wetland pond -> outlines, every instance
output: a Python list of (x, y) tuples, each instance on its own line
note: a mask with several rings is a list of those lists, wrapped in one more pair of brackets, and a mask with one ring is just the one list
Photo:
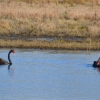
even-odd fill
[[(16, 55), (11, 54), (11, 58), (13, 63), (8, 70), (8, 65), (0, 66), (0, 100), (100, 100), (100, 70), (97, 68), (93, 68), (92, 65), (95, 59), (96, 61), (100, 56), (100, 51), (92, 51), (90, 55), (85, 51), (76, 51), (78, 52), (70, 51), (48, 50), (44, 50), (24, 49), (15, 49), (16, 53)], [(0, 52), (0, 58), (7, 60), (7, 55), (9, 51), (8, 49), (1, 49)]]

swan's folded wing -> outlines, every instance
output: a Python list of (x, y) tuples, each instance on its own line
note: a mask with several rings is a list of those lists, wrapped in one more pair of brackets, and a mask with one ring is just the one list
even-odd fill
[(0, 59), (0, 65), (1, 65), (5, 64), (4, 65), (9, 63), (5, 60), (1, 58)]

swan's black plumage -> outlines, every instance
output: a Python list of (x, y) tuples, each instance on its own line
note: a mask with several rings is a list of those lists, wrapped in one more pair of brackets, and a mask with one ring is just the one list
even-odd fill
[(93, 66), (94, 67), (100, 67), (100, 56), (99, 59), (96, 61), (94, 61)]
[(12, 53), (16, 53), (15, 52), (14, 50), (10, 50), (8, 54), (8, 58), (9, 62), (8, 62), (5, 60), (1, 58), (0, 59), (0, 65), (12, 64), (12, 62), (10, 58), (10, 54)]

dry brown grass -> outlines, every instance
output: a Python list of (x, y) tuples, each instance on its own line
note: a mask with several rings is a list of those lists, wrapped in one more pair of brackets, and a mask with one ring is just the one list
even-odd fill
[(99, 6), (95, 6), (93, 9), (91, 6), (83, 5), (76, 5), (70, 6), (69, 4), (65, 4), (61, 5), (61, 4), (56, 5), (55, 3), (45, 4), (42, 3), (38, 4), (28, 4), (20, 2), (10, 2), (9, 5), (5, 2), (1, 2), (0, 5), (0, 34), (2, 35), (4, 34), (8, 36), (14, 34), (24, 36), (22, 35), (33, 36), (70, 36), (83, 36), (87, 37), (88, 35), (86, 34), (91, 34), (91, 33), (95, 35), (96, 32), (96, 36), (99, 36), (100, 29), (99, 24), (100, 26), (100, 9), (99, 11), (100, 7)]
[[(6, 41), (2, 39), (0, 39), (0, 47), (3, 48), (27, 48), (42, 49), (54, 49), (69, 50), (89, 50), (90, 49), (89, 46), (90, 46), (89, 41), (85, 42), (70, 42), (62, 41), (64, 42), (59, 41), (55, 41), (51, 42), (43, 41), (42, 40), (40, 41), (35, 40), (31, 41), (19, 40), (6, 40)], [(100, 50), (100, 46), (97, 45), (99, 45), (99, 41), (97, 42), (92, 41), (91, 50)]]
[[(58, 4), (59, 3), (64, 4), (62, 3), (67, 3), (74, 4), (72, 3), (81, 4), (88, 3), (95, 4), (99, 4), (100, 0), (13, 0), (14, 1), (21, 2), (19, 1), (25, 2), (30, 4), (35, 3), (49, 3), (47, 4), (51, 3), (55, 3)], [(7, 1), (5, 2), (10, 3), (12, 0), (0, 0), (3, 1)]]
[[(100, 49), (100, 47), (98, 47), (100, 34), (100, 7), (98, 2), (98, 5), (93, 5), (89, 3), (87, 3), (84, 5), (69, 4), (65, 3), (66, 4), (54, 3), (49, 3), (49, 4), (45, 2), (46, 3), (32, 3), (18, 2), (10, 1), (12, 2), (0, 2), (0, 35), (3, 36), (18, 36), (22, 37), (22, 39), (27, 36), (30, 37), (44, 37), (42, 36), (49, 37), (62, 37), (60, 38), (66, 37), (70, 37), (74, 39), (76, 37), (84, 37), (88, 39), (88, 38), (92, 40), (92, 44), (93, 44), (91, 48), (94, 50), (96, 49)], [(90, 43), (85, 41), (79, 42), (81, 43), (75, 42), (70, 42), (66, 41), (62, 42), (56, 41), (51, 42), (43, 41), (33, 41), (11, 40), (13, 41), (9, 40), (5, 41), (6, 40), (0, 40), (1, 42), (0, 46), (3, 47), (17, 47), (36, 48), (42, 48), (68, 49), (88, 49), (90, 45)], [(97, 40), (98, 37), (98, 42)], [(82, 0), (84, 1), (86, 0)], [(15, 45), (16, 42), (16, 46)]]

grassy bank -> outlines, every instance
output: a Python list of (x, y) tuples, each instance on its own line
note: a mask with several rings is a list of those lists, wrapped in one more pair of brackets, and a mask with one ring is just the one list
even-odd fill
[[(17, 2), (13, 1), (7, 2), (0, 2), (0, 37), (10, 37), (14, 36), (22, 38), (22, 40), (21, 40), (17, 38), (17, 40), (4, 40), (0, 39), (0, 42), (3, 44), (0, 44), (0, 47), (24, 47), (29, 48), (33, 47), (38, 48), (63, 49), (86, 49), (90, 48), (94, 50), (99, 49), (98, 44), (100, 40), (99, 38), (100, 36), (100, 10), (99, 1), (97, 5), (93, 5), (93, 3), (90, 3), (90, 2), (83, 5), (72, 4), (64, 3), (56, 3), (52, 2), (48, 3), (47, 0), (45, 0), (45, 3), (35, 3), (34, 0), (30, 3), (24, 2)], [(24, 40), (24, 37), (30, 37), (34, 38), (35, 37), (55, 37), (59, 39), (56, 42), (55, 40), (50, 42), (46, 41), (27, 41)], [(84, 39), (81, 42), (65, 41), (64, 38), (68, 38), (69, 37), (74, 39), (77, 37)], [(13, 45), (16, 43), (16, 46)], [(85, 0), (81, 0), (84, 1), (85, 4)], [(92, 40), (90, 41), (89, 41), (90, 39)], [(86, 42), (87, 40), (88, 40), (88, 42)]]
[(0, 35), (4, 35), (8, 36), (11, 35), (30, 36), (69, 36), (79, 36), (88, 37), (91, 35), (93, 35), (93, 37), (98, 37), (100, 34), (99, 35), (100, 30), (99, 25), (100, 27), (100, 20), (99, 22), (100, 16), (100, 8), (99, 6), (95, 6), (95, 7), (93, 10), (91, 6), (80, 5), (76, 5), (72, 6), (66, 4), (61, 5), (61, 4), (56, 5), (55, 3), (47, 4), (28, 4), (20, 2), (11, 2), (9, 5), (5, 2), (1, 2), (0, 5)]
[[(100, 1), (98, 0), (13, 0), (14, 1), (20, 2), (20, 1), (32, 4), (33, 3), (37, 4), (38, 2), (38, 4), (41, 3), (49, 3), (47, 4), (51, 3), (55, 3), (58, 4), (58, 3), (62, 4), (67, 3), (72, 4), (76, 3), (74, 4), (80, 4), (91, 3), (92, 5), (95, 4), (99, 4)], [(9, 4), (12, 0), (1, 0), (2, 1), (7, 1)]]
[(1, 43), (0, 42), (0, 47), (5, 48), (27, 48), (42, 49), (52, 49), (67, 50), (88, 50), (86, 51), (93, 50), (100, 50), (100, 46), (98, 46), (99, 44), (99, 42), (94, 42), (93, 40), (92, 45), (91, 47), (90, 43), (87, 42), (89, 41), (81, 42), (73, 42), (69, 41), (71, 42), (61, 41), (55, 41), (49, 42), (41, 40), (41, 41), (34, 40), (32, 41), (18, 40), (6, 40), (6, 41), (1, 39), (0, 41)]

